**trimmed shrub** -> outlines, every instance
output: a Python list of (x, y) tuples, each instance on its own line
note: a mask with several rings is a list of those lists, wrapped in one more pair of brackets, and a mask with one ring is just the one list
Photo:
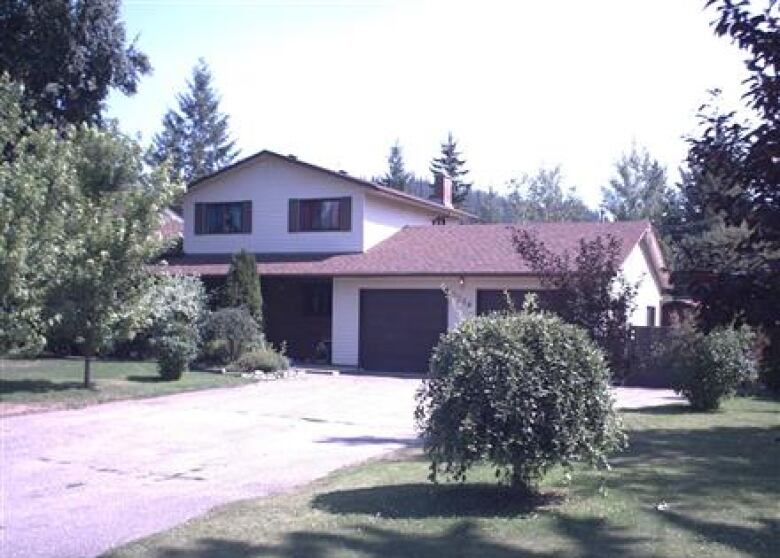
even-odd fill
[(240, 356), (232, 366), (236, 370), (243, 372), (252, 372), (258, 370), (264, 372), (274, 372), (288, 369), (290, 364), (288, 358), (281, 353), (277, 352), (271, 345), (266, 345), (265, 347), (247, 352)]
[(154, 339), (158, 363), (159, 375), (165, 380), (178, 380), (187, 369), (189, 365), (196, 357), (198, 353), (198, 339), (197, 330), (185, 323), (173, 322), (167, 326), (165, 332)]
[(671, 371), (674, 389), (689, 401), (694, 410), (709, 411), (718, 409), (723, 399), (732, 396), (740, 385), (755, 378), (756, 364), (752, 349), (755, 336), (747, 326), (738, 329), (728, 328), (717, 328), (706, 334), (690, 328), (683, 328), (671, 339), (664, 354), (664, 361)]
[(262, 298), (260, 280), (256, 266), (256, 260), (255, 255), (242, 250), (233, 255), (225, 284), (225, 305), (229, 307), (246, 307), (250, 314), (254, 319), (262, 330)]
[(610, 392), (610, 374), (602, 352), (583, 329), (566, 323), (551, 314), (530, 312), (527, 306), (521, 314), (499, 314), (470, 318), (442, 337), (432, 356), (429, 376), (418, 393), (415, 418), (424, 438), (424, 448), (431, 461), (431, 480), (436, 481), (438, 474), (443, 473), (457, 480), (465, 480), (468, 468), (485, 459), (495, 466), (496, 476), (525, 492), (533, 492), (538, 481), (552, 466), (584, 461), (596, 466), (606, 466), (607, 454), (623, 445), (624, 438)]
[(206, 341), (212, 344), (224, 343), (229, 362), (236, 361), (251, 345), (259, 345), (262, 341), (258, 325), (246, 308), (224, 308), (209, 314), (203, 328), (203, 334)]

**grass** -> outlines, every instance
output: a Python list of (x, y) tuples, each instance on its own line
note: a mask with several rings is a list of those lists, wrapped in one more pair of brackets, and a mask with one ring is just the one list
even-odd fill
[(133, 361), (96, 361), (92, 363), (93, 386), (87, 390), (83, 386), (83, 360), (74, 359), (9, 360), (0, 358), (0, 401), (10, 405), (10, 409), (35, 410), (50, 408), (75, 408), (115, 400), (161, 396), (180, 392), (241, 385), (251, 381), (243, 378), (200, 372), (187, 372), (179, 381), (162, 381), (157, 372), (156, 363)]
[(566, 556), (619, 557), (692, 556), (773, 558), (780, 555), (780, 403), (755, 399), (739, 399), (728, 402), (722, 412), (696, 415), (678, 406), (625, 413), (632, 448), (615, 459), (610, 474), (579, 470), (568, 487), (559, 471), (548, 476), (542, 489), (549, 494), (565, 494), (565, 498), (534, 505), (512, 499), (503, 488), (494, 486), (490, 469), (480, 467), (466, 485), (432, 485), (426, 482), (427, 464), (418, 450), (407, 450), (392, 460), (378, 461), (343, 470), (291, 494), (230, 504), (175, 528), (116, 550), (113, 557), (222, 557), (255, 556), (324, 558), (329, 557), (452, 557), (542, 558)]

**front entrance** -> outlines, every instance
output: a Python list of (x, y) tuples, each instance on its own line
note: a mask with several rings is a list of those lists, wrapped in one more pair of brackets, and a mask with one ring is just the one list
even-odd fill
[(361, 367), (368, 370), (419, 373), (426, 372), (431, 352), (441, 334), (447, 331), (447, 300), (441, 289), (365, 289), (360, 292), (359, 358)]
[(328, 278), (276, 277), (262, 276), (261, 281), (264, 307), (263, 312), (266, 339), (278, 347), (285, 345), (289, 357), (298, 362), (309, 363), (330, 363), (332, 306), (332, 280)]

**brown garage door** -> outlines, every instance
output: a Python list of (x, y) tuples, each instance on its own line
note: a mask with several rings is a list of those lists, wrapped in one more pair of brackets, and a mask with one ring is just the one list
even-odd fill
[(418, 373), (427, 371), (431, 351), (438, 341), (439, 335), (447, 330), (447, 305), (444, 293), (440, 290), (372, 290), (360, 290), (360, 335), (359, 342), (361, 367), (368, 370)]

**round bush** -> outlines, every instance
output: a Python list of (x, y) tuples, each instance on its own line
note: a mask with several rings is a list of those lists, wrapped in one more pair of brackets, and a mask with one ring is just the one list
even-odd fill
[(495, 466), (497, 475), (522, 491), (531, 492), (540, 478), (554, 465), (584, 461), (596, 465), (606, 465), (606, 454), (622, 445), (624, 439), (610, 393), (610, 373), (601, 351), (590, 339), (585, 331), (550, 314), (525, 312), (518, 314), (495, 314), (464, 320), (458, 328), (443, 336), (434, 351), (430, 366), (431, 375), (418, 393), (417, 423), (424, 437), (425, 450), (431, 461), (431, 480), (442, 472), (458, 480), (465, 480), (467, 469), (485, 459)]
[(154, 340), (158, 363), (158, 371), (163, 380), (178, 380), (198, 354), (198, 338), (197, 329), (188, 324), (174, 322), (168, 325), (163, 333)]
[(261, 334), (256, 322), (247, 309), (243, 307), (223, 308), (209, 314), (203, 328), (204, 337), (208, 343), (224, 343), (229, 361), (235, 361), (252, 345), (259, 343), (261, 339)]
[(706, 334), (690, 329), (683, 329), (669, 342), (664, 361), (672, 373), (674, 389), (689, 400), (692, 409), (706, 411), (718, 409), (723, 399), (734, 394), (739, 386), (753, 378), (756, 373), (756, 364), (752, 352), (753, 334), (748, 327), (738, 329), (718, 328)]

